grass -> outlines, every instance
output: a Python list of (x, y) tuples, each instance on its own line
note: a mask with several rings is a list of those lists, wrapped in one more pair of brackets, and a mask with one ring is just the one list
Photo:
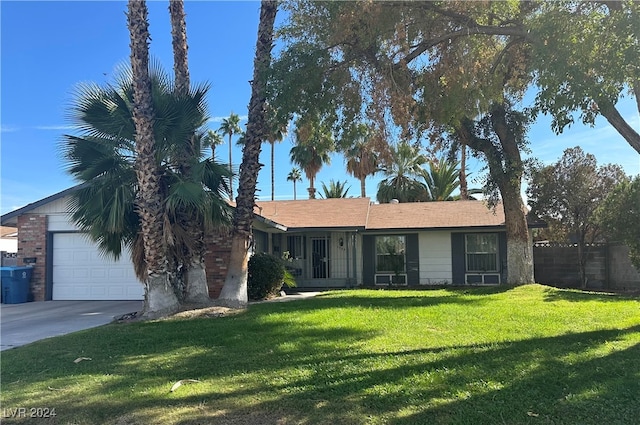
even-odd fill
[[(2, 407), (5, 418), (16, 408), (54, 408), (57, 417), (48, 419), (4, 418), (2, 423), (88, 424), (398, 424), (628, 424), (640, 418), (640, 303), (637, 298), (553, 289), (538, 284), (514, 288), (459, 289), (424, 291), (335, 291), (309, 300), (252, 305), (247, 312), (220, 318), (176, 319), (144, 323), (114, 324), (32, 344), (2, 353)], [(181, 379), (197, 379), (171, 392), (172, 384)], [(92, 359), (73, 363), (79, 356)]]

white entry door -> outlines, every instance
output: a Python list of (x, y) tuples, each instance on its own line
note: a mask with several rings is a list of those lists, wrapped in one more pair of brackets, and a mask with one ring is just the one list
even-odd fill
[(53, 237), (53, 271), (52, 300), (142, 300), (144, 296), (144, 286), (136, 279), (128, 250), (124, 250), (119, 260), (115, 261), (111, 258), (103, 256), (99, 251), (96, 244), (89, 240), (83, 233), (55, 233)]

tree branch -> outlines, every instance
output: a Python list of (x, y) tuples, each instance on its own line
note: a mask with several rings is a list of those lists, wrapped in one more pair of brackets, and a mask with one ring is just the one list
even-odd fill
[[(627, 123), (613, 104), (609, 102), (599, 102), (598, 105), (600, 109), (600, 112), (607, 120), (630, 145), (640, 154), (640, 134)], [(638, 99), (637, 95), (639, 90), (634, 87), (634, 91), (636, 94), (636, 99)]]
[(478, 25), (473, 27), (465, 28), (431, 39), (422, 41), (422, 42), (414, 46), (414, 50), (409, 53), (404, 59), (408, 63), (415, 59), (431, 48), (443, 42), (457, 39), (465, 36), (474, 35), (496, 35), (521, 37), (525, 41), (530, 42), (534, 41), (527, 32), (521, 28), (512, 26), (506, 27), (482, 26)]

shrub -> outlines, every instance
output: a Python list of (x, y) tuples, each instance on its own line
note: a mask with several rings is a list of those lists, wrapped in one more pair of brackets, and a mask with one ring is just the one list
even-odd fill
[(291, 275), (286, 269), (284, 262), (279, 258), (270, 254), (262, 253), (258, 253), (251, 256), (248, 265), (248, 298), (251, 300), (259, 300), (274, 296), (278, 294), (284, 282), (289, 286), (295, 286), (295, 281)]

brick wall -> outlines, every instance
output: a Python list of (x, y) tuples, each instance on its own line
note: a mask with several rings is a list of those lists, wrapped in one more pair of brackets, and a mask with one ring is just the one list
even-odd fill
[(32, 274), (31, 283), (31, 293), (30, 300), (41, 301), (45, 301), (46, 268), (47, 248), (46, 244), (47, 224), (47, 219), (46, 215), (36, 214), (23, 214), (18, 217), (18, 240), (17, 265), (21, 266), (25, 265), (24, 258), (35, 258), (36, 262), (33, 265), (34, 269)]
[(207, 250), (205, 256), (205, 265), (210, 298), (218, 298), (225, 280), (227, 273), (230, 256), (231, 246), (231, 236), (229, 232), (222, 231), (208, 235), (207, 240)]

